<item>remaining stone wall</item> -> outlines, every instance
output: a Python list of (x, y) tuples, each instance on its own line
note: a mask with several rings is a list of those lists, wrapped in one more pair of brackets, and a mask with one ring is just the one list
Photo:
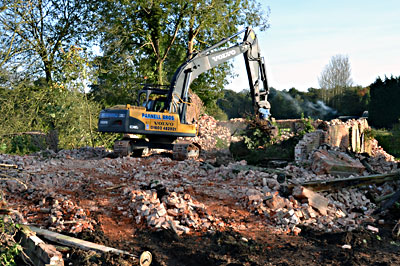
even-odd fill
[(323, 144), (326, 143), (328, 133), (322, 130), (316, 130), (316, 131), (308, 133), (299, 142), (295, 147), (295, 161), (298, 163), (303, 162), (308, 160), (309, 154)]
[(315, 124), (316, 128), (322, 128), (310, 133), (306, 134), (300, 142), (295, 146), (295, 161), (298, 163), (307, 162), (311, 151), (324, 144), (327, 144), (333, 147), (337, 147), (350, 150), (354, 152), (362, 153), (364, 152), (371, 153), (371, 145), (369, 145), (365, 135), (370, 128), (366, 119), (350, 120), (343, 122), (337, 119), (328, 122), (318, 121)]

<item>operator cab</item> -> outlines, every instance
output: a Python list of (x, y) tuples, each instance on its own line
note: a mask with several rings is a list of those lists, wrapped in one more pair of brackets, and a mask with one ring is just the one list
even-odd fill
[(165, 89), (161, 89), (162, 85), (150, 85), (146, 84), (143, 89), (139, 91), (138, 96), (138, 106), (141, 106), (146, 107), (146, 111), (158, 112), (162, 112), (166, 107), (166, 102), (169, 91), (169, 90)]

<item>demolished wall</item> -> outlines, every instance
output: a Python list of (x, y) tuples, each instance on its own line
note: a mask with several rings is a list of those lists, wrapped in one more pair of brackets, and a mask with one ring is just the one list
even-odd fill
[(366, 133), (370, 128), (366, 119), (350, 120), (343, 122), (337, 119), (328, 122), (320, 121), (315, 122), (316, 131), (307, 133), (299, 143), (295, 146), (295, 161), (298, 163), (306, 163), (310, 160), (309, 156), (311, 151), (324, 144), (326, 144), (332, 147), (337, 147), (344, 150), (350, 150), (354, 152), (362, 153), (366, 152), (371, 154), (373, 145), (366, 137)]

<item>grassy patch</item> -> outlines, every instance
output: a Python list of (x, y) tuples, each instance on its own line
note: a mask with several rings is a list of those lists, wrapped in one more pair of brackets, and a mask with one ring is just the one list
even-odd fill
[(382, 129), (372, 130), (372, 132), (373, 136), (377, 139), (379, 144), (384, 150), (398, 159), (400, 158), (400, 126), (396, 125), (393, 129), (388, 130), (386, 129)]
[(229, 147), (229, 144), (227, 140), (222, 139), (218, 137), (216, 137), (216, 145), (215, 145), (217, 149), (224, 149)]

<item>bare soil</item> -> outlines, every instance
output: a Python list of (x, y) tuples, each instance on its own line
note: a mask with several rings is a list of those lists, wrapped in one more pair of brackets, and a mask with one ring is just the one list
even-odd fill
[[(304, 228), (299, 236), (277, 234), (266, 231), (258, 232), (254, 231), (242, 233), (229, 230), (209, 234), (205, 233), (178, 237), (168, 231), (155, 232), (144, 229), (135, 231), (134, 236), (123, 239), (116, 239), (111, 236), (116, 233), (108, 230), (109, 235), (100, 229), (94, 232), (81, 234), (80, 237), (91, 241), (116, 247), (138, 255), (145, 250), (151, 251), (153, 258), (153, 265), (286, 265), (400, 265), (400, 247), (392, 243), (391, 230), (390, 226), (380, 227), (379, 236), (367, 230), (349, 232), (333, 233), (324, 233)], [(92, 253), (75, 250), (70, 259), (65, 261), (74, 265), (137, 265), (138, 262), (127, 257), (108, 254), (101, 256)], [(352, 249), (342, 249), (343, 244), (351, 245)], [(247, 238), (249, 233), (254, 234), (254, 238)]]

